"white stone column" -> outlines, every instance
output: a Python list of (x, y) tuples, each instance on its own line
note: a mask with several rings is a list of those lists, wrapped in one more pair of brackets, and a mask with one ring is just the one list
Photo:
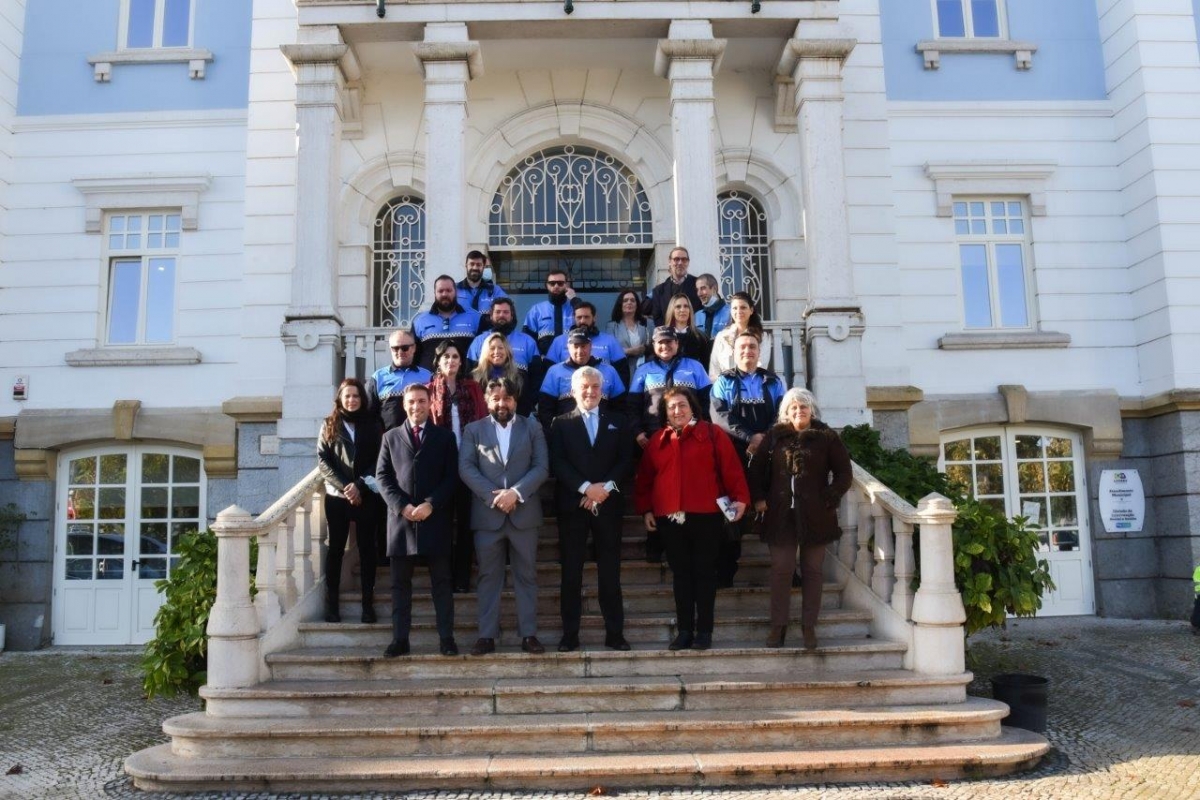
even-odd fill
[(691, 274), (720, 273), (718, 237), (714, 79), (726, 46), (726, 40), (713, 38), (711, 22), (705, 20), (675, 20), (670, 23), (669, 38), (659, 40), (655, 65), (655, 73), (670, 80), (674, 167), (674, 194), (676, 217), (676, 243), (689, 249)]
[(777, 72), (794, 80), (802, 166), (801, 182), (808, 263), (808, 308), (806, 312), (806, 342), (809, 352), (810, 384), (820, 403), (825, 420), (836, 427), (870, 421), (862, 359), (862, 338), (865, 322), (855, 290), (849, 231), (844, 147), (842, 65), (857, 43), (854, 39), (840, 37), (836, 26), (827, 22), (800, 23), (795, 37), (786, 44)]
[(432, 298), (434, 280), (439, 273), (451, 274), (461, 264), (466, 251), (465, 203), (466, 197), (465, 153), (465, 134), (467, 115), (467, 82), (482, 73), (483, 66), (479, 42), (470, 41), (466, 25), (462, 23), (430, 23), (425, 26), (425, 40), (416, 45), (416, 54), (424, 69), (425, 87), (424, 121), (426, 132), (425, 181), (426, 189), (426, 252), (425, 297)]
[(216, 596), (205, 628), (209, 638), (207, 658), (207, 686), (214, 688), (242, 688), (255, 685), (258, 681), (259, 664), (258, 637), (260, 626), (254, 603), (250, 595), (250, 539), (253, 535), (253, 519), (249, 513), (236, 506), (230, 506), (219, 513), (212, 527), (217, 538), (218, 552)]
[(951, 501), (941, 495), (934, 493), (922, 498), (917, 508), (920, 519), (920, 585), (913, 600), (911, 620), (914, 624), (913, 653), (913, 668), (916, 673), (931, 675), (951, 675), (965, 671), (965, 608), (954, 578), (954, 555), (952, 529), (957, 513)]
[(339, 155), (341, 142), (345, 80), (341, 63), (349, 53), (336, 27), (302, 29), (306, 42), (280, 48), (293, 66), (297, 80), (297, 109), (296, 260), (292, 274), (292, 299), (280, 333), (285, 347), (285, 379), (283, 393), (283, 416), (278, 425), (280, 440), (280, 486), (288, 489), (312, 469), (312, 450), (321, 419), (328, 413), (335, 381), (342, 321), (335, 308), (335, 285), (337, 256), (336, 203), (340, 188)]

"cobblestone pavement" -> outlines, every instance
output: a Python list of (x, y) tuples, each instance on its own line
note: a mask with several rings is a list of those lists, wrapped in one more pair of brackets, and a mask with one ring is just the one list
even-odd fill
[[(989, 695), (988, 677), (1002, 671), (1032, 671), (1051, 678), (1048, 737), (1054, 749), (1036, 770), (1015, 777), (978, 781), (923, 782), (744, 790), (631, 790), (618, 793), (631, 800), (703, 798), (807, 800), (818, 798), (908, 800), (914, 798), (1130, 798), (1195, 800), (1200, 797), (1200, 637), (1191, 635), (1186, 623), (1057, 618), (1013, 623), (1007, 632), (989, 632), (972, 639), (971, 655), (977, 676), (971, 693)], [(127, 753), (166, 740), (159, 726), (167, 716), (199, 709), (196, 699), (142, 700), (136, 649), (53, 649), (32, 653), (0, 654), (0, 798), (31, 798), (168, 797), (136, 790), (120, 769)], [(407, 795), (422, 800), (553, 798), (582, 797), (580, 793), (530, 792), (426, 792)], [(252, 800), (307, 796), (256, 794), (224, 795)]]

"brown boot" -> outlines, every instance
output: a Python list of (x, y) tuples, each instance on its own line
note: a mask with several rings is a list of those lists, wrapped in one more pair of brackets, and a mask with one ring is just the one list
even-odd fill
[(772, 626), (765, 644), (769, 648), (779, 648), (783, 646), (786, 638), (787, 626)]
[(817, 648), (817, 638), (815, 626), (802, 625), (803, 646), (805, 650), (813, 650)]

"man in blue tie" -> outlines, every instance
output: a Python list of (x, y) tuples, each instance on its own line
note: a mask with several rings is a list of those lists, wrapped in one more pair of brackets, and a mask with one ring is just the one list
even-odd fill
[(620, 582), (620, 557), (624, 503), (618, 485), (631, 474), (633, 463), (633, 440), (626, 419), (617, 412), (601, 408), (605, 376), (593, 366), (581, 366), (571, 375), (571, 390), (577, 408), (554, 419), (550, 432), (550, 462), (557, 481), (556, 492), (562, 573), (560, 603), (563, 632), (558, 651), (571, 652), (580, 646), (582, 579), (589, 531), (593, 538), (598, 572), (599, 600), (606, 628), (605, 646), (618, 650), (630, 649), (623, 635), (624, 620)]

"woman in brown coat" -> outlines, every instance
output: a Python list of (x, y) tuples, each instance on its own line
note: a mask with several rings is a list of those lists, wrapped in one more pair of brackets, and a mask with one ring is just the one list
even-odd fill
[(792, 388), (782, 398), (778, 420), (748, 464), (749, 484), (757, 513), (764, 514), (761, 538), (768, 543), (771, 557), (770, 582), (770, 632), (766, 646), (782, 647), (790, 614), (791, 585), (799, 546), (802, 581), (802, 630), (805, 649), (817, 647), (815, 628), (823, 591), (823, 561), (827, 545), (841, 536), (836, 513), (840, 499), (851, 487), (852, 473), (849, 453), (836, 432), (820, 420), (814, 396), (808, 390)]

